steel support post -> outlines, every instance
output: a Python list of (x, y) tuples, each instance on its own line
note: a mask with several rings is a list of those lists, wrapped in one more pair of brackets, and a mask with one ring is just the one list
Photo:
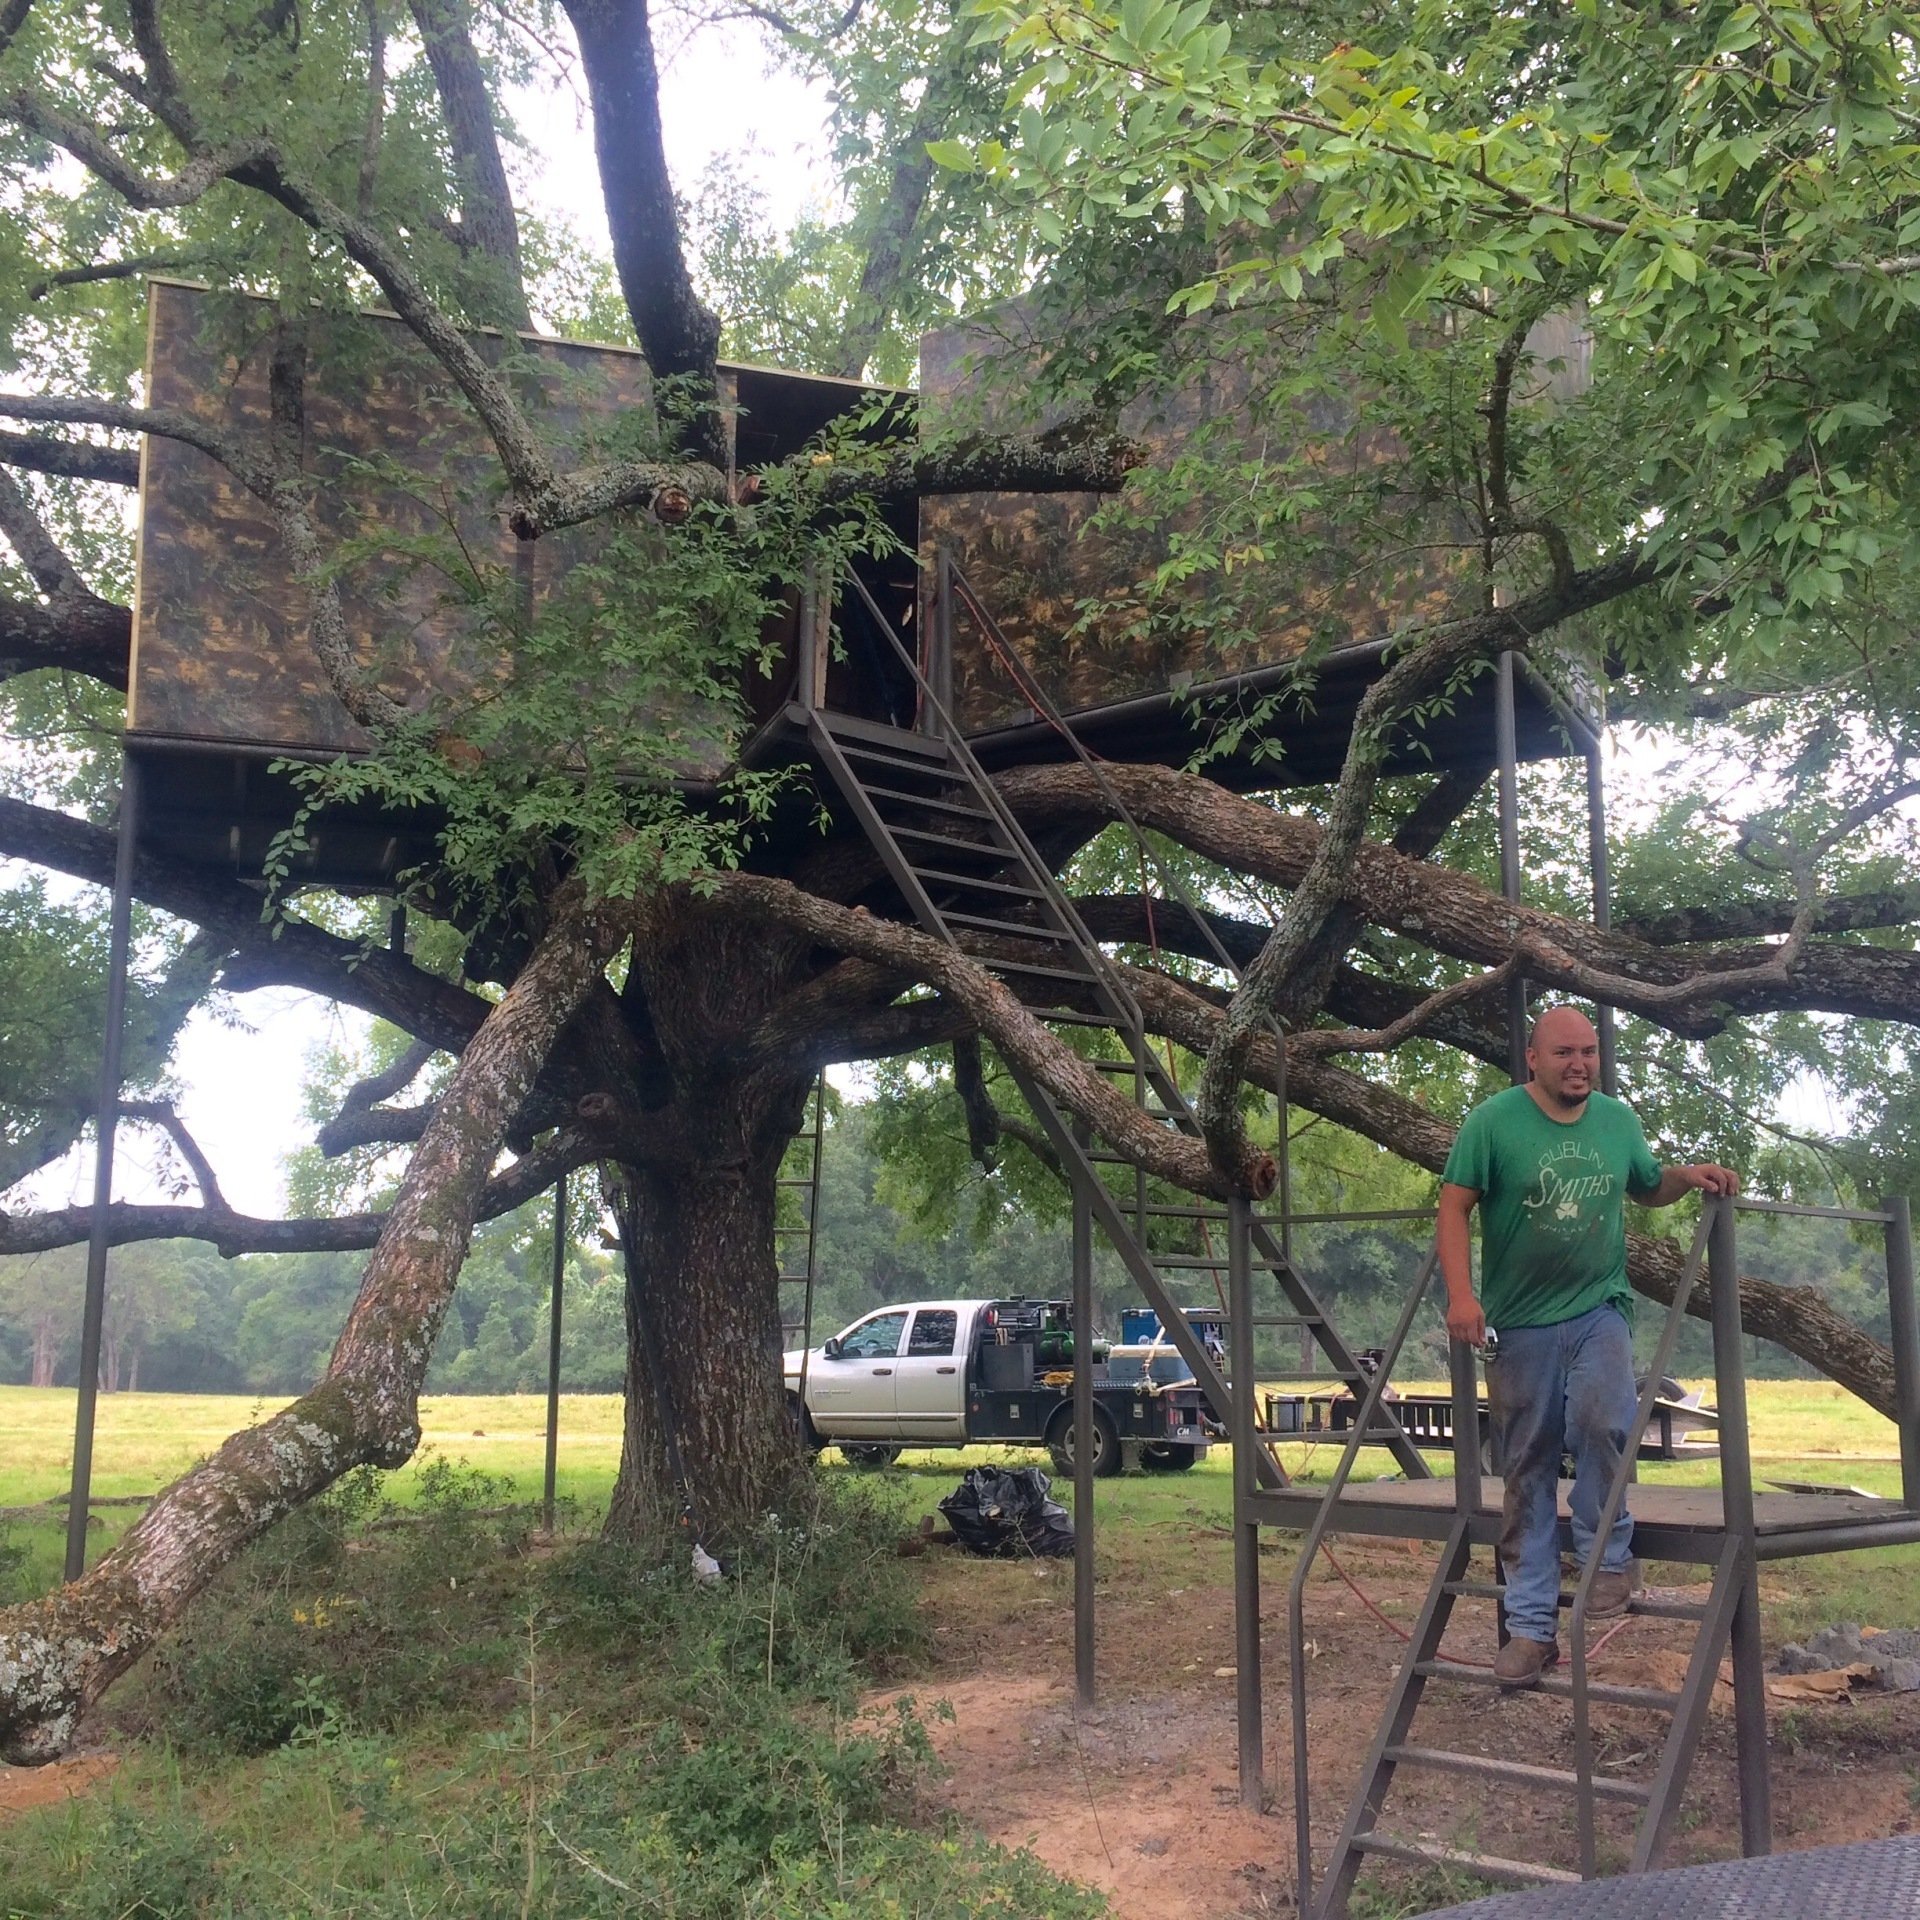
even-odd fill
[[(1496, 738), (1499, 857), (1502, 897), (1517, 904), (1521, 897), (1521, 869), (1518, 821), (1517, 769), (1516, 664), (1511, 651), (1499, 655), (1496, 689)], [(1525, 981), (1516, 977), (1507, 987), (1507, 1015), (1510, 1076), (1517, 1086), (1527, 1080), (1526, 1051), (1527, 1000)]]
[(1888, 1216), (1885, 1231), (1888, 1293), (1902, 1480), (1902, 1502), (1909, 1510), (1920, 1510), (1920, 1315), (1916, 1311), (1914, 1263), (1910, 1202), (1898, 1195), (1884, 1202)]
[(1453, 1450), (1456, 1490), (1455, 1511), (1468, 1519), (1479, 1513), (1482, 1497), (1478, 1382), (1474, 1349), (1461, 1340), (1449, 1342), (1453, 1411)]
[(96, 1104), (96, 1161), (84, 1294), (72, 1476), (70, 1486), (64, 1577), (71, 1582), (84, 1572), (108, 1255), (111, 1195), (121, 1086), (122, 1054), (129, 955), (133, 871), (138, 839), (139, 767), (124, 750), (113, 892), (110, 911), (109, 952), (101, 1069)]
[(545, 1530), (550, 1536), (555, 1530), (556, 1507), (557, 1449), (563, 1319), (563, 1294), (567, 1224), (567, 1178), (563, 1175), (553, 1190), (553, 1231), (543, 1507)]
[[(1611, 921), (1610, 873), (1605, 806), (1604, 772), (1597, 743), (1585, 755), (1590, 861), (1592, 876), (1593, 923), (1597, 930), (1608, 931)], [(1612, 1006), (1599, 1006), (1600, 1090), (1611, 1097), (1617, 1094), (1616, 1016)]]
[(1095, 1654), (1095, 1575), (1094, 1412), (1092, 1344), (1092, 1208), (1084, 1177), (1074, 1178), (1072, 1200), (1072, 1329), (1073, 1347), (1075, 1650), (1076, 1694), (1079, 1705), (1091, 1709), (1096, 1699)]
[(929, 633), (932, 652), (926, 677), (937, 703), (937, 711), (929, 717), (931, 731), (944, 733), (945, 727), (939, 715), (952, 712), (953, 615), (953, 579), (951, 551), (943, 545), (937, 551), (935, 573), (935, 594)]
[(1250, 1255), (1251, 1225), (1247, 1200), (1236, 1196), (1228, 1201), (1228, 1296), (1232, 1370), (1231, 1418), (1236, 1649), (1236, 1681), (1240, 1797), (1243, 1804), (1257, 1811), (1265, 1804), (1262, 1665), (1260, 1617), (1259, 1524), (1250, 1514), (1249, 1498), (1256, 1489), (1256, 1407), (1257, 1391)]
[(1716, 1200), (1710, 1228), (1708, 1258), (1724, 1523), (1728, 1537), (1739, 1542), (1741, 1559), (1731, 1632), (1737, 1774), (1740, 1792), (1743, 1854), (1753, 1856), (1771, 1852), (1770, 1785), (1753, 1496), (1738, 1268), (1736, 1210), (1731, 1200)]

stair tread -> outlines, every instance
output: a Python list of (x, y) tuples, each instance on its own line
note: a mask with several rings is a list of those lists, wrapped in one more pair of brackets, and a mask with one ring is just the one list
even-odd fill
[[(1679, 1694), (1663, 1690), (1622, 1686), (1589, 1680), (1586, 1689), (1589, 1698), (1615, 1704), (1670, 1711), (1678, 1704)], [(1417, 1672), (1426, 1677), (1447, 1679), (1485, 1686), (1499, 1684), (1490, 1669), (1471, 1667), (1455, 1662), (1439, 1659), (1417, 1663)], [(1569, 1675), (1549, 1670), (1537, 1683), (1537, 1690), (1559, 1697), (1571, 1697), (1574, 1687)]]
[(950, 923), (977, 929), (1001, 931), (1029, 939), (1073, 943), (1073, 935), (1061, 929), (1018, 922), (942, 907), (940, 911), (942, 918)]
[(1357, 1850), (1384, 1854), (1421, 1863), (1461, 1867), (1492, 1878), (1508, 1879), (1524, 1884), (1553, 1885), (1581, 1885), (1579, 1873), (1531, 1862), (1522, 1862), (1428, 1842), (1412, 1841), (1378, 1831), (1355, 1836), (1352, 1845)]
[(974, 805), (968, 805), (928, 795), (919, 795), (872, 783), (864, 783), (863, 788), (869, 798), (898, 801), (918, 811), (929, 811), (960, 818), (983, 820), (997, 819), (991, 810)]
[[(1389, 1747), (1383, 1757), (1396, 1763), (1472, 1773), (1517, 1783), (1577, 1790), (1581, 1783), (1577, 1770), (1411, 1744)], [(1643, 1803), (1651, 1798), (1651, 1789), (1638, 1782), (1596, 1775), (1591, 1785), (1602, 1797)]]

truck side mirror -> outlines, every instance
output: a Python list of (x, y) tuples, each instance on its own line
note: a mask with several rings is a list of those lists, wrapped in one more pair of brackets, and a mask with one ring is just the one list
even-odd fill
[(823, 1358), (830, 1360), (836, 1360), (841, 1357), (841, 1342), (838, 1336), (831, 1336), (824, 1342), (821, 1350)]

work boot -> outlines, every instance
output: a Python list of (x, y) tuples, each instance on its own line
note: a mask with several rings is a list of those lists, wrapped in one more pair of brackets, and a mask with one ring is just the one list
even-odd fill
[(1543, 1673), (1558, 1662), (1560, 1655), (1557, 1640), (1542, 1642), (1514, 1635), (1497, 1652), (1493, 1670), (1502, 1690), (1511, 1691), (1537, 1686)]
[(1632, 1599), (1642, 1588), (1642, 1567), (1638, 1558), (1633, 1558), (1620, 1570), (1602, 1569), (1596, 1574), (1588, 1595), (1586, 1617), (1590, 1620), (1610, 1618), (1626, 1612)]

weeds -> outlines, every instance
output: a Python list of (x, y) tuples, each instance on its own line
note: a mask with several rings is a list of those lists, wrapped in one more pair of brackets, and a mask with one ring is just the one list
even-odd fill
[(1098, 1897), (1057, 1880), (1035, 1861), (927, 1823), (917, 1793), (932, 1761), (927, 1734), (909, 1704), (863, 1716), (856, 1702), (873, 1677), (897, 1672), (923, 1645), (914, 1584), (893, 1549), (899, 1525), (878, 1488), (826, 1487), (749, 1539), (723, 1585), (697, 1587), (683, 1547), (651, 1555), (595, 1541), (540, 1563), (517, 1552), (533, 1516), (504, 1508), (487, 1477), (447, 1468), (403, 1517), (371, 1475), (358, 1477), (234, 1564), (193, 1623), (163, 1650), (145, 1694), (155, 1744), (123, 1770), (108, 1798), (13, 1821), (2, 1911), (41, 1920), (221, 1920), (277, 1912), (387, 1920), (428, 1913), (494, 1920), (642, 1912), (672, 1920), (1080, 1920), (1104, 1910)]

